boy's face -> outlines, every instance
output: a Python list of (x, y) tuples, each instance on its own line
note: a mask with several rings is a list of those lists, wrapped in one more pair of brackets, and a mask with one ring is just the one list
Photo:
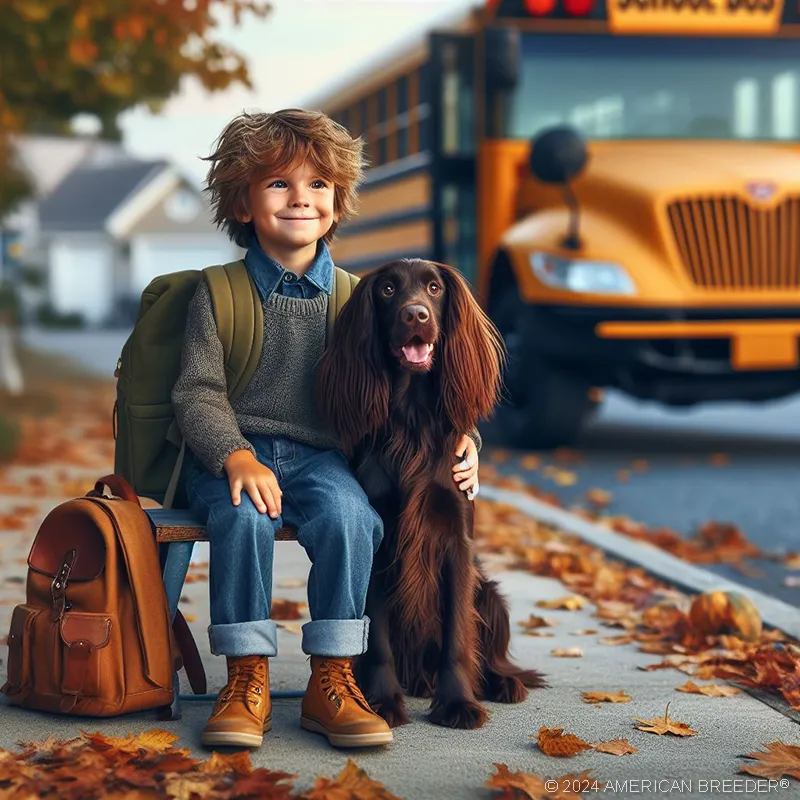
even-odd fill
[(249, 186), (249, 212), (240, 219), (245, 223), (252, 220), (260, 242), (278, 250), (297, 250), (314, 244), (329, 231), (334, 221), (334, 187), (332, 183), (321, 178), (307, 161), (291, 165), (282, 172), (267, 174)]

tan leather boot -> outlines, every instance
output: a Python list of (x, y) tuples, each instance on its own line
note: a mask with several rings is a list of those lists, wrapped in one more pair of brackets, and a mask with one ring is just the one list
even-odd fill
[(349, 658), (335, 658), (311, 656), (312, 673), (302, 703), (301, 727), (307, 730), (324, 734), (332, 745), (340, 747), (358, 747), (389, 744), (393, 739), (393, 734), (386, 721), (372, 710), (356, 683)]
[(262, 744), (263, 734), (271, 729), (272, 710), (269, 689), (269, 678), (268, 657), (259, 655), (238, 657), (227, 657), (228, 682), (219, 694), (213, 711), (208, 722), (201, 735), (201, 742), (208, 746), (231, 746), (258, 747)]

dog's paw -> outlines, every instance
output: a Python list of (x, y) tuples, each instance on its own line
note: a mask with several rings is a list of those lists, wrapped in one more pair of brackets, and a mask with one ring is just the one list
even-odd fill
[(370, 699), (370, 705), (374, 711), (386, 721), (390, 728), (398, 727), (409, 723), (410, 721), (407, 715), (402, 694), (397, 696), (380, 699), (374, 701)]
[(527, 698), (528, 690), (519, 678), (512, 676), (504, 676), (493, 674), (488, 677), (485, 689), (485, 698), (490, 701), (513, 704), (522, 702)]
[(430, 715), (430, 722), (446, 727), (464, 729), (475, 729), (481, 727), (488, 719), (488, 713), (478, 702), (467, 700), (458, 700), (441, 703), (434, 702)]

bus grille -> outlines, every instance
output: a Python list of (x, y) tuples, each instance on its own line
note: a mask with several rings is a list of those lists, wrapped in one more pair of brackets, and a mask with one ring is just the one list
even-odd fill
[(738, 197), (713, 197), (676, 201), (668, 205), (668, 214), (678, 249), (690, 277), (696, 285), (711, 289), (784, 289), (800, 287), (800, 197), (790, 197), (772, 209), (756, 208)]

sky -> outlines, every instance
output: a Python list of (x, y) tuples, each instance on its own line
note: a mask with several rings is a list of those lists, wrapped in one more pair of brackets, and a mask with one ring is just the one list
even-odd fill
[(140, 107), (127, 112), (119, 119), (127, 149), (137, 157), (150, 159), (166, 157), (200, 186), (208, 166), (199, 158), (209, 154), (214, 141), (229, 120), (244, 109), (272, 111), (287, 107), (302, 107), (321, 93), (417, 35), (463, 11), (483, 4), (483, 0), (271, 0), (274, 11), (263, 21), (248, 16), (238, 29), (223, 17), (216, 37), (245, 54), (250, 66), (253, 91), (239, 87), (211, 94), (206, 92), (194, 78), (185, 80), (180, 92), (168, 101), (157, 116)]

